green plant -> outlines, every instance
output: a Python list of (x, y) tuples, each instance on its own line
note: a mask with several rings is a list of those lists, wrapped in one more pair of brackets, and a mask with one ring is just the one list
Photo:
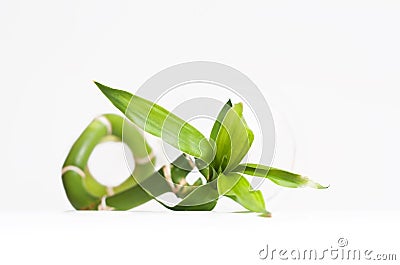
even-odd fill
[[(69, 200), (75, 209), (102, 210), (127, 210), (151, 200), (164, 193), (173, 191), (181, 200), (176, 206), (162, 205), (173, 210), (213, 210), (220, 196), (229, 197), (250, 211), (266, 216), (271, 216), (265, 207), (265, 203), (261, 192), (253, 189), (244, 175), (248, 175), (266, 178), (281, 186), (292, 188), (309, 187), (320, 189), (327, 188), (300, 175), (267, 166), (247, 163), (240, 164), (252, 145), (254, 134), (248, 127), (243, 116), (243, 107), (241, 103), (233, 104), (229, 100), (221, 110), (214, 124), (209, 139), (190, 124), (158, 105), (152, 102), (122, 90), (116, 90), (96, 82), (97, 86), (103, 93), (125, 116), (130, 122), (115, 114), (107, 114), (97, 118), (88, 126), (72, 147), (63, 166), (62, 180)], [(136, 164), (132, 176), (116, 187), (106, 187), (95, 180), (87, 166), (88, 159), (95, 146), (103, 141), (124, 141), (132, 151)], [(174, 162), (155, 171), (153, 164), (155, 158), (141, 131), (149, 133), (160, 138), (165, 142), (180, 150), (182, 154)], [(187, 175), (197, 167), (208, 182), (203, 186), (200, 179), (191, 185), (186, 182)], [(151, 186), (151, 193), (145, 188)]]

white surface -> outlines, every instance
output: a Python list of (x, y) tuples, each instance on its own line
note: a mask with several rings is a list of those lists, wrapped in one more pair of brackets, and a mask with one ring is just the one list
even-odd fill
[[(397, 246), (399, 214), (376, 214), (377, 210), (400, 211), (398, 156), (400, 148), (399, 98), (400, 74), (400, 3), (396, 1), (357, 1), (353, 0), (319, 1), (176, 1), (0, 1), (0, 73), (1, 79), (0, 114), (1, 121), (0, 142), (1, 179), (0, 210), (14, 211), (1, 216), (1, 258), (59, 260), (73, 261), (76, 257), (106, 261), (121, 260), (125, 257), (151, 258), (160, 261), (165, 260), (173, 244), (186, 242), (176, 235), (182, 227), (186, 237), (190, 228), (206, 224), (197, 235), (204, 248), (216, 254), (219, 248), (224, 255), (217, 260), (257, 261), (256, 250), (270, 238), (274, 242), (305, 242), (320, 244), (337, 239), (340, 233), (359, 244), (368, 243), (390, 247)], [(71, 208), (65, 196), (60, 177), (61, 166), (71, 145), (88, 123), (100, 113), (116, 111), (90, 82), (94, 79), (121, 88), (134, 90), (153, 74), (171, 65), (192, 60), (210, 60), (230, 65), (248, 75), (259, 87), (272, 105), (278, 106), (290, 122), (297, 139), (296, 171), (305, 174), (322, 183), (331, 185), (328, 190), (285, 190), (267, 204), (274, 217), (268, 220), (233, 214), (156, 214), (148, 213), (82, 214), (62, 212)], [(206, 253), (198, 248), (200, 243), (195, 243), (194, 249), (183, 243), (182, 260), (196, 262), (207, 260), (208, 256), (188, 254), (190, 250), (196, 253)], [(231, 227), (240, 231), (239, 241), (235, 241), (229, 233)], [(113, 238), (121, 238), (120, 232), (126, 234), (121, 245), (107, 242)], [(59, 214), (24, 214), (28, 211), (55, 211)], [(151, 238), (145, 237), (154, 226), (153, 237), (161, 241), (154, 246)], [(154, 203), (140, 209), (160, 209)], [(356, 213), (349, 215), (335, 212), (343, 209)], [(263, 187), (264, 194), (268, 197), (268, 189)], [(121, 257), (116, 255), (119, 250), (124, 252)], [(293, 210), (307, 213), (297, 215)], [(366, 210), (374, 212), (357, 214)]]
[[(332, 212), (276, 212), (273, 218), (266, 219), (250, 214), (216, 213), (209, 212), (77, 212), (48, 213), (0, 214), (0, 247), (2, 251), (0, 262), (4, 264), (133, 264), (139, 263), (149, 264), (322, 264), (397, 264), (400, 257), (398, 249), (400, 234), (398, 227), (400, 219), (399, 212), (361, 212), (355, 213), (343, 211)], [(283, 260), (261, 260), (258, 252), (268, 244), (270, 248), (287, 249), (315, 249), (319, 251), (338, 248), (338, 238), (345, 238), (348, 242), (347, 249), (373, 250), (377, 254), (397, 254), (397, 261), (386, 262), (334, 260), (313, 261)]]

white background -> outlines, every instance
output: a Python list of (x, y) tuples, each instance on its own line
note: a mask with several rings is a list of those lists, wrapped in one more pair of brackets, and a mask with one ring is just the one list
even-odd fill
[[(180, 258), (166, 255), (166, 249), (174, 250), (173, 244), (183, 243), (169, 230), (158, 228), (152, 237), (163, 242), (154, 246), (135, 244), (130, 262), (135, 263), (135, 252), (141, 252), (140, 259), (149, 256), (152, 250), (160, 252), (159, 260), (173, 259), (181, 262), (192, 256), (188, 249), (201, 256), (193, 261), (204, 261), (211, 257), (201, 255), (216, 246), (221, 252), (211, 251), (215, 258), (222, 261), (240, 260), (258, 263), (257, 247), (268, 241), (283, 242), (282, 238), (296, 242), (301, 238), (316, 245), (337, 240), (340, 232), (358, 231), (349, 241), (365, 242), (362, 223), (370, 230), (381, 230), (368, 239), (377, 246), (384, 241), (389, 251), (399, 240), (385, 241), (389, 234), (398, 233), (395, 220), (399, 220), (399, 173), (398, 168), (400, 96), (400, 3), (396, 1), (203, 1), (1, 1), (0, 5), (0, 75), (1, 85), (0, 108), (2, 125), (0, 135), (1, 190), (0, 194), (1, 230), (8, 235), (2, 242), (10, 259), (19, 245), (6, 240), (41, 242), (35, 247), (58, 245), (69, 255), (83, 255), (84, 241), (74, 246), (71, 242), (95, 234), (95, 228), (78, 224), (99, 220), (107, 229), (97, 229), (105, 237), (104, 249), (92, 254), (99, 243), (96, 233), (96, 245), (87, 246), (93, 260), (106, 261), (101, 257), (118, 255), (118, 245), (111, 245), (112, 253), (108, 253), (106, 239), (111, 240), (115, 234), (111, 229), (119, 225), (117, 236), (126, 252), (131, 241), (123, 237), (122, 227), (137, 229), (136, 225), (142, 226), (137, 239), (132, 231), (128, 232), (132, 240), (150, 242), (146, 235), (158, 221), (183, 233), (202, 225), (199, 242), (189, 239)], [(230, 65), (249, 76), (286, 118), (295, 135), (297, 152), (293, 169), (331, 187), (327, 190), (283, 190), (268, 203), (268, 209), (277, 214), (270, 220), (264, 221), (250, 215), (240, 216), (226, 213), (178, 214), (168, 212), (97, 215), (64, 212), (72, 209), (64, 194), (60, 174), (61, 166), (72, 143), (93, 117), (106, 112), (117, 112), (92, 83), (94, 79), (116, 87), (133, 91), (155, 73), (175, 64), (197, 60), (210, 60)], [(240, 226), (237, 238), (227, 232), (235, 225)], [(162, 211), (161, 207), (151, 204), (140, 209)], [(244, 232), (247, 226), (252, 228), (250, 237)], [(30, 245), (22, 244), (22, 252)], [(30, 226), (25, 222), (32, 219)]]

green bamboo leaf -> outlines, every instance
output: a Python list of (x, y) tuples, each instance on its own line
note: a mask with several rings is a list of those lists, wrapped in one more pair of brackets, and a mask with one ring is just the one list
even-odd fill
[(189, 206), (202, 205), (202, 204), (217, 200), (218, 199), (219, 195), (216, 188), (216, 184), (215, 182), (211, 182), (204, 185), (199, 186), (189, 194), (180, 202), (179, 202), (178, 206)]
[(238, 182), (242, 176), (239, 174), (230, 174), (224, 175), (226, 174), (220, 174), (217, 179), (217, 188), (219, 195), (224, 195), (230, 191)]
[[(231, 100), (228, 100), (221, 109), (213, 125), (212, 130), (210, 134), (210, 140), (211, 144), (215, 145), (216, 138), (220, 130), (221, 125), (224, 118), (225, 118), (226, 114), (231, 107), (232, 107), (232, 103)], [(214, 180), (217, 175), (216, 173), (215, 175), (215, 170), (212, 166), (208, 166), (207, 163), (199, 159), (195, 159), (196, 165), (200, 170), (200, 171), (206, 179), (208, 181)]]
[(275, 168), (257, 164), (245, 163), (247, 164), (241, 164), (232, 171), (243, 173), (249, 175), (260, 177), (267, 178), (276, 184), (282, 186), (291, 188), (308, 187), (319, 189), (324, 189), (329, 187), (327, 186), (323, 186), (313, 181), (306, 177), (293, 173)]
[(216, 182), (212, 182), (205, 185), (199, 186), (197, 187), (175, 206), (169, 206), (160, 201), (159, 202), (167, 208), (172, 210), (183, 211), (208, 211), (212, 210), (215, 206), (218, 200), (219, 196), (216, 185)]
[(223, 106), (218, 115), (213, 125), (212, 130), (210, 134), (210, 140), (214, 141), (215, 142), (221, 126), (222, 122), (224, 119), (228, 111), (232, 106), (232, 104), (231, 100), (227, 100), (229, 101)]
[(228, 172), (239, 164), (250, 148), (254, 138), (253, 132), (248, 127), (243, 117), (243, 107), (242, 103), (239, 103), (228, 109), (220, 127), (216, 139), (216, 154), (212, 166), (219, 172)]
[[(250, 184), (246, 178), (241, 175), (237, 173), (230, 173), (226, 175), (222, 174), (218, 178), (218, 189), (222, 192), (224, 192), (224, 196), (228, 197), (240, 204), (245, 208), (249, 210), (254, 212), (263, 214), (263, 216), (270, 216), (270, 213), (266, 210), (265, 205), (264, 199), (261, 191), (257, 190), (253, 190)], [(229, 187), (233, 185), (234, 183), (233, 187)]]
[(204, 161), (211, 162), (213, 154), (213, 148), (204, 135), (203, 135), (195, 128), (185, 121), (158, 105), (152, 102), (122, 90), (114, 89), (96, 82), (95, 83), (97, 86), (110, 101), (130, 120), (141, 129), (155, 136), (162, 138), (162, 140), (185, 153), (200, 158)]

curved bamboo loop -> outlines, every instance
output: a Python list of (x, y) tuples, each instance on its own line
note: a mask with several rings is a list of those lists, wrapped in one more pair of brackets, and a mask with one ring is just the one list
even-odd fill
[[(137, 127), (123, 119), (121, 116), (113, 114), (105, 114), (94, 119), (83, 132), (73, 145), (64, 163), (62, 170), (62, 180), (69, 200), (75, 209), (89, 209), (93, 210), (97, 209), (102, 210), (111, 208), (105, 206), (105, 199), (128, 189), (137, 184), (133, 177), (129, 177), (119, 185), (114, 187), (105, 186), (98, 182), (92, 175), (87, 165), (88, 160), (95, 147), (100, 143), (112, 141), (123, 141), (130, 149), (134, 157), (135, 164), (135, 168), (132, 174), (150, 175), (154, 170), (154, 166), (155, 158), (150, 147)], [(122, 137), (123, 122), (126, 122), (124, 133), (130, 136)]]
[[(183, 198), (195, 189), (201, 184), (201, 180), (196, 181), (193, 185), (189, 185), (186, 181), (186, 177), (191, 170), (196, 166), (192, 159), (186, 155), (181, 155), (173, 162), (162, 167), (157, 171), (154, 170), (155, 157), (151, 148), (147, 143), (141, 131), (135, 126), (120, 116), (113, 114), (106, 114), (94, 119), (82, 133), (73, 145), (64, 163), (62, 170), (62, 177), (63, 183), (68, 199), (75, 209), (80, 210), (127, 210), (140, 205), (152, 199), (156, 199), (158, 201), (156, 197), (167, 192), (174, 192), (178, 198)], [(131, 176), (119, 185), (114, 187), (110, 187), (103, 185), (97, 181), (91, 173), (87, 165), (90, 156), (96, 146), (101, 143), (109, 141), (123, 141), (130, 149), (134, 157), (135, 166)], [(150, 194), (143, 188), (147, 185), (158, 186), (156, 193)], [(173, 210), (189, 210), (193, 207), (179, 206), (172, 207), (168, 206), (166, 207)], [(139, 185), (133, 176), (140, 176), (139, 179), (143, 181), (143, 185)], [(210, 204), (206, 204), (206, 209), (212, 209), (216, 202)], [(160, 175), (165, 181), (160, 183)], [(171, 177), (171, 169), (175, 174)], [(159, 202), (164, 205), (160, 200)]]

